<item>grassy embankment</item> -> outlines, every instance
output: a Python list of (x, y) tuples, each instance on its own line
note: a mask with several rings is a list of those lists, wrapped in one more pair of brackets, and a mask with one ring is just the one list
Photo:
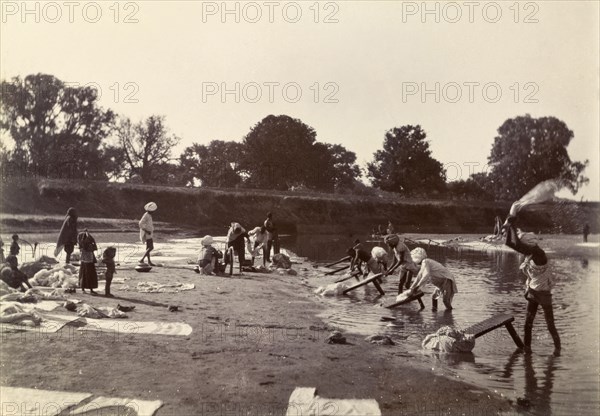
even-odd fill
[[(379, 224), (386, 225), (390, 219), (398, 231), (417, 233), (491, 233), (495, 215), (506, 216), (511, 202), (492, 202), (408, 199), (384, 194), (377, 196), (345, 195), (241, 189), (182, 188), (97, 182), (36, 179), (21, 179), (16, 181), (3, 182), (0, 186), (0, 211), (3, 215), (0, 224), (3, 230), (27, 230), (59, 227), (67, 208), (73, 206), (77, 208), (86, 225), (95, 228), (135, 229), (143, 211), (143, 205), (150, 200), (155, 201), (159, 207), (154, 219), (180, 226), (225, 233), (226, 227), (231, 221), (237, 221), (248, 227), (260, 224), (268, 211), (273, 211), (275, 220), (282, 233), (325, 234), (352, 232), (366, 233)], [(527, 229), (544, 232), (579, 233), (584, 222), (590, 223), (593, 232), (597, 232), (600, 203), (559, 202), (528, 208), (520, 223)]]

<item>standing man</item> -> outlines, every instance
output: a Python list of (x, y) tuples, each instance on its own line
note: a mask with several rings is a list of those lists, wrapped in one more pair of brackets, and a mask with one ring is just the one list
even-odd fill
[[(267, 232), (266, 260), (270, 262), (271, 249), (272, 249), (276, 235), (276, 230), (273, 223), (272, 218), (272, 213), (268, 211), (266, 220), (264, 222), (264, 226)], [(273, 253), (276, 254), (276, 252)]]
[(236, 222), (232, 222), (227, 235), (227, 247), (233, 247), (234, 251), (238, 254), (239, 268), (240, 275), (242, 274), (242, 270), (245, 259), (245, 249), (244, 242), (245, 238), (250, 244), (250, 238), (247, 232), (240, 224)]
[(4, 248), (4, 243), (0, 235), (0, 263), (4, 263), (5, 259), (4, 252), (3, 246)]
[(583, 241), (586, 242), (588, 241), (588, 236), (590, 233), (590, 228), (589, 224), (586, 223), (583, 228)]
[(510, 214), (505, 223), (506, 235), (505, 245), (526, 256), (520, 267), (521, 272), (526, 276), (526, 284), (525, 299), (527, 300), (526, 319), (524, 327), (524, 344), (526, 353), (531, 353), (532, 332), (534, 320), (540, 305), (543, 310), (548, 330), (554, 342), (554, 355), (559, 356), (561, 352), (561, 340), (555, 325), (552, 297), (552, 290), (555, 284), (554, 276), (549, 264), (545, 251), (537, 245), (537, 240), (533, 234), (517, 231), (515, 224), (517, 217)]
[(393, 268), (398, 262), (400, 271), (399, 275), (400, 277), (398, 289), (398, 294), (401, 294), (405, 289), (403, 288), (409, 289), (411, 285), (413, 275), (418, 273), (419, 269), (412, 259), (410, 250), (403, 241), (400, 241), (400, 237), (396, 234), (391, 234), (384, 237), (384, 242), (392, 249), (394, 257)]
[(431, 282), (436, 288), (432, 296), (432, 310), (437, 311), (438, 300), (441, 296), (447, 310), (452, 310), (452, 301), (454, 296), (458, 291), (454, 276), (445, 266), (434, 260), (427, 258), (427, 254), (424, 249), (417, 247), (410, 253), (414, 263), (420, 268), (414, 281), (411, 285), (409, 290), (414, 294), (421, 290), (424, 285)]
[(266, 262), (267, 240), (268, 236), (265, 226), (256, 227), (248, 233), (250, 236), (254, 236), (254, 243), (253, 248), (251, 252), (252, 256), (252, 263), (254, 266), (254, 259), (258, 254), (261, 249), (263, 253), (263, 266), (266, 266)]
[(148, 202), (144, 207), (145, 211), (146, 211), (139, 222), (140, 234), (140, 238), (141, 242), (146, 244), (146, 250), (143, 257), (141, 258), (140, 263), (144, 263), (144, 260), (147, 256), (148, 260), (148, 264), (151, 266), (155, 265), (151, 262), (150, 253), (154, 249), (153, 242), (153, 234), (154, 230), (152, 217), (151, 212), (155, 212), (157, 209), (157, 204), (153, 202)]
[(393, 234), (395, 233), (395, 229), (390, 219), (389, 221), (388, 219), (387, 232), (388, 235)]

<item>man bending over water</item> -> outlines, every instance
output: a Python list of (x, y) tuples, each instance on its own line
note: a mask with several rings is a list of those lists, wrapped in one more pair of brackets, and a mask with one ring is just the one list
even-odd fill
[(561, 341), (554, 320), (551, 290), (554, 285), (553, 275), (549, 267), (545, 251), (539, 247), (533, 234), (517, 231), (515, 227), (516, 216), (509, 216), (504, 225), (506, 232), (506, 245), (516, 251), (526, 256), (520, 267), (521, 271), (527, 276), (525, 296), (528, 303), (524, 333), (525, 352), (530, 353), (531, 347), (533, 322), (539, 306), (543, 309), (548, 330), (553, 338), (555, 348), (554, 356), (560, 355), (561, 349)]

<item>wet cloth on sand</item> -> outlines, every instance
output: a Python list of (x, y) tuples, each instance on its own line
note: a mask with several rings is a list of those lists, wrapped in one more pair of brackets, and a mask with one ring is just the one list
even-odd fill
[(4, 333), (24, 331), (38, 332), (44, 334), (55, 333), (68, 323), (80, 319), (80, 317), (76, 315), (65, 315), (51, 314), (42, 312), (37, 316), (41, 316), (42, 320), (37, 326), (32, 321), (28, 322), (26, 321), (21, 324), (17, 323), (9, 324), (11, 323), (0, 324), (0, 333)]
[(77, 329), (80, 331), (95, 331), (122, 334), (126, 333), (131, 334), (165, 335), (180, 336), (189, 336), (192, 332), (192, 327), (184, 322), (178, 322), (135, 321), (128, 320), (122, 321), (116, 321), (99, 319), (81, 318), (85, 319), (86, 325)]
[(136, 288), (132, 288), (126, 285), (125, 285), (120, 289), (126, 291), (135, 291), (143, 293), (176, 293), (182, 291), (195, 289), (195, 284), (181, 283), (176, 282), (170, 283), (160, 283), (147, 281), (143, 281), (138, 283)]
[(0, 386), (0, 395), (2, 403), (2, 408), (5, 414), (23, 414), (54, 416), (64, 412), (71, 407), (92, 396), (90, 393), (67, 392), (15, 387)]
[(55, 391), (25, 388), (0, 386), (0, 396), (4, 413), (9, 414), (23, 414), (55, 416), (60, 414), (79, 415), (128, 415), (151, 416), (164, 404), (160, 400), (151, 401), (126, 398), (107, 397), (101, 396), (88, 400), (93, 394), (80, 392)]
[(151, 416), (155, 414), (158, 409), (163, 405), (162, 400), (150, 401), (134, 399), (109, 397), (100, 396), (68, 412), (70, 416), (87, 415), (93, 414), (98, 416), (103, 415), (128, 415)]
[(77, 314), (82, 317), (95, 318), (93, 319), (114, 318), (127, 318), (127, 315), (120, 311), (116, 308), (106, 307), (96, 308), (91, 306), (87, 304), (81, 304), (77, 306)]
[(306, 415), (315, 414), (315, 409), (322, 409), (324, 414), (330, 414), (352, 416), (381, 416), (381, 411), (378, 402), (374, 399), (337, 399), (320, 397), (317, 393), (316, 388), (308, 387), (296, 387), (290, 396), (288, 406), (286, 410), (286, 416)]

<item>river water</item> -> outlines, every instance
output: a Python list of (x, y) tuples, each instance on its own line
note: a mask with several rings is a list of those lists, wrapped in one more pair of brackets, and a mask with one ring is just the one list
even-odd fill
[[(390, 310), (376, 306), (382, 301), (373, 285), (367, 285), (352, 292), (347, 296), (322, 298), (327, 307), (321, 318), (343, 330), (365, 335), (386, 334), (395, 341), (397, 349), (433, 368), (435, 372), (458, 378), (487, 389), (520, 404), (518, 413), (540, 415), (596, 415), (600, 413), (599, 320), (599, 258), (561, 258), (549, 252), (550, 263), (557, 282), (553, 294), (556, 325), (561, 337), (563, 350), (560, 357), (553, 357), (553, 342), (547, 330), (541, 307), (534, 323), (532, 347), (533, 353), (527, 356), (516, 351), (516, 347), (507, 331), (503, 327), (478, 338), (472, 354), (443, 354), (425, 353), (420, 345), (426, 335), (445, 325), (463, 328), (497, 314), (510, 314), (515, 317), (514, 326), (522, 338), (525, 317), (524, 278), (519, 271), (521, 256), (515, 253), (495, 250), (484, 252), (436, 246), (428, 246), (428, 256), (447, 266), (457, 278), (458, 293), (454, 298), (452, 311), (446, 311), (441, 301), (437, 312), (431, 311), (431, 286), (425, 288), (426, 295), (423, 299), (427, 309), (420, 311), (416, 302)], [(303, 255), (321, 260), (341, 258), (344, 252), (340, 249), (341, 241), (348, 243), (348, 239), (323, 238), (323, 245), (306, 245), (302, 240), (290, 241), (290, 249)], [(398, 275), (388, 277), (382, 286), (387, 295), (397, 293)], [(395, 318), (394, 322), (382, 321), (382, 317)]]
[[(384, 334), (394, 339), (396, 351), (432, 368), (435, 373), (464, 380), (521, 404), (519, 413), (538, 415), (598, 415), (600, 410), (599, 281), (600, 263), (597, 256), (560, 257), (549, 252), (550, 261), (557, 283), (553, 293), (556, 324), (562, 340), (563, 348), (561, 357), (552, 357), (553, 344), (546, 327), (541, 308), (534, 323), (532, 353), (528, 356), (516, 352), (516, 348), (507, 331), (503, 327), (478, 338), (472, 354), (437, 354), (424, 352), (421, 348), (423, 338), (445, 324), (463, 328), (497, 314), (512, 314), (515, 318), (514, 326), (522, 337), (525, 316), (524, 279), (519, 272), (520, 257), (516, 253), (496, 251), (484, 252), (432, 246), (427, 248), (429, 256), (447, 266), (456, 276), (459, 293), (454, 298), (452, 311), (445, 311), (442, 302), (437, 312), (431, 311), (431, 286), (425, 288), (426, 295), (423, 299), (427, 309), (420, 311), (416, 302), (390, 310), (377, 306), (381, 300), (372, 284), (353, 291), (350, 295), (319, 299), (326, 307), (321, 318), (344, 331), (363, 335)], [(304, 257), (318, 261), (332, 260), (342, 257), (350, 237), (313, 236), (297, 238), (282, 238), (282, 246)], [(183, 263), (196, 256), (200, 239), (173, 235), (158, 238), (155, 261)], [(119, 247), (117, 262), (132, 263), (141, 257), (143, 246), (137, 242), (137, 233), (108, 233), (95, 236), (98, 242), (111, 241)], [(389, 276), (382, 285), (387, 294), (394, 294), (397, 290), (398, 276)], [(56, 235), (22, 235), (30, 241), (53, 241)], [(331, 283), (335, 278), (309, 278), (310, 284), (317, 285)], [(54, 245), (41, 243), (37, 252), (52, 253)], [(28, 257), (29, 248), (22, 245), (22, 256)], [(395, 321), (381, 321), (383, 316)]]

